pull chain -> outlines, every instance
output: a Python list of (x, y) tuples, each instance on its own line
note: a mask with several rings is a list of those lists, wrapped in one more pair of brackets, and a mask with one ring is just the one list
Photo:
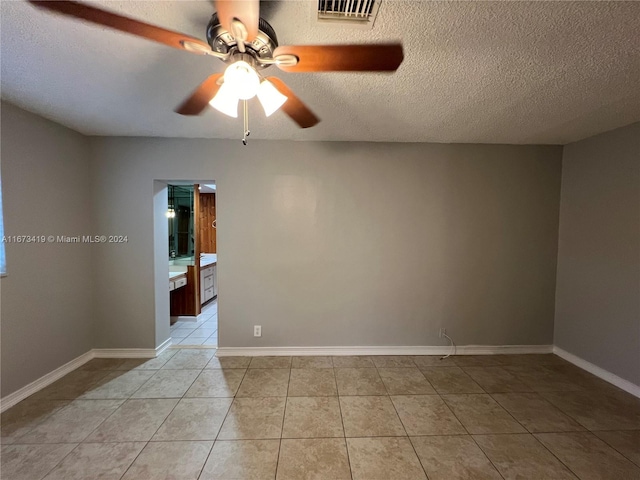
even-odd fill
[(247, 145), (247, 138), (250, 134), (249, 126), (248, 109), (248, 105), (247, 100), (243, 100), (243, 137), (242, 141), (243, 145)]

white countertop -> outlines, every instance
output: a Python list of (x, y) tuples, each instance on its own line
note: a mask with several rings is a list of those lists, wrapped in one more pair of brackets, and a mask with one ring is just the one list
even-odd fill
[(217, 262), (217, 254), (206, 253), (201, 255), (200, 260), (200, 267), (203, 267), (209, 265), (218, 263)]
[(171, 280), (184, 275), (187, 273), (185, 272), (169, 272), (169, 280)]
[(183, 257), (170, 260), (169, 263), (170, 266), (190, 266), (194, 265), (194, 257), (192, 256), (190, 257)]

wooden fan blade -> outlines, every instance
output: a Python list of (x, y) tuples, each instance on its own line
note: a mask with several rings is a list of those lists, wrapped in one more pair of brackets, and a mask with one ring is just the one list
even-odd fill
[(201, 114), (206, 108), (211, 100), (216, 94), (220, 88), (218, 81), (224, 74), (214, 74), (209, 77), (193, 91), (190, 97), (185, 100), (175, 111), (180, 114), (189, 116)]
[(215, 3), (218, 17), (221, 24), (228, 32), (232, 33), (232, 21), (236, 19), (240, 20), (244, 25), (247, 30), (247, 40), (250, 42), (254, 40), (258, 33), (259, 19), (259, 0), (216, 0)]
[(298, 63), (293, 66), (278, 65), (280, 69), (289, 72), (343, 71), (396, 71), (404, 59), (402, 44), (397, 44), (349, 45), (292, 46), (279, 46), (274, 52), (274, 59), (279, 55), (293, 55), (298, 57)]
[(289, 99), (281, 106), (282, 110), (302, 128), (308, 128), (314, 126), (320, 121), (315, 115), (292, 91), (282, 80), (276, 77), (268, 77), (265, 79), (269, 81), (275, 86), (277, 90)]
[[(203, 54), (206, 50), (211, 51), (210, 45), (196, 38), (139, 21), (97, 8), (71, 1), (49, 1), (27, 0), (37, 7), (97, 24), (105, 26), (164, 44), (177, 49), (190, 51), (194, 53)], [(204, 48), (204, 51), (184, 48), (183, 42), (189, 42), (199, 48)]]

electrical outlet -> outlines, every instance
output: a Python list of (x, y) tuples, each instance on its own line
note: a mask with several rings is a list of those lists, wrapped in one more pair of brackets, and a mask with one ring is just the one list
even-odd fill
[(261, 326), (259, 325), (255, 325), (254, 328), (254, 337), (261, 337)]
[(439, 331), (439, 338), (443, 338), (446, 334), (446, 328), (440, 328)]

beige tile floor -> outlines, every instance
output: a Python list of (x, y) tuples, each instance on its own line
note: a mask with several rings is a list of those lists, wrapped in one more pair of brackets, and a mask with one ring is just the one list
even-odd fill
[(170, 327), (171, 340), (173, 345), (196, 346), (217, 347), (218, 341), (217, 297), (204, 306), (200, 314), (195, 321), (179, 320)]
[(2, 444), (0, 478), (8, 480), (197, 480), (245, 480), (262, 479), (280, 480), (547, 479), (640, 479), (640, 400), (551, 355), (460, 356), (441, 361), (434, 357), (215, 357), (215, 349), (173, 349), (152, 360), (95, 359), (2, 414), (1, 421)]

